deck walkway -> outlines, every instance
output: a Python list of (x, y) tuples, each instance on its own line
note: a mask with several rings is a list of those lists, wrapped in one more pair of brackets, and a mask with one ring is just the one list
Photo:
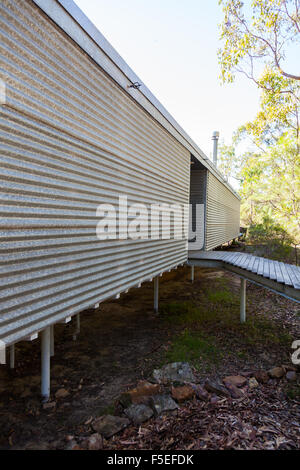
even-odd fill
[(190, 251), (189, 254), (188, 264), (192, 266), (213, 267), (226, 269), (237, 274), (242, 278), (260, 285), (298, 302), (300, 302), (300, 268), (289, 264), (239, 252), (211, 251), (212, 252), (194, 251)]

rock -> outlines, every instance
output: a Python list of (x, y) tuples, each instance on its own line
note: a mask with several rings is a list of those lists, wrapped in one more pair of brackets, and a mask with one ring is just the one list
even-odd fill
[(87, 449), (93, 451), (102, 450), (103, 446), (103, 441), (102, 436), (98, 433), (94, 433), (85, 441)]
[(53, 402), (47, 402), (43, 404), (43, 409), (48, 410), (50, 409), (54, 409), (56, 406), (56, 402), (52, 401)]
[(281, 367), (274, 367), (268, 371), (269, 376), (272, 378), (276, 378), (278, 379), (282, 377), (285, 373), (284, 369)]
[(161, 392), (161, 386), (157, 384), (153, 384), (149, 382), (145, 381), (140, 381), (135, 389), (130, 390), (121, 396), (120, 401), (123, 405), (123, 406), (128, 407), (131, 403), (136, 404), (143, 403), (143, 404), (147, 403), (149, 396), (156, 395)]
[(237, 376), (228, 376), (223, 379), (224, 384), (227, 386), (227, 382), (228, 383), (235, 386), (236, 387), (243, 387), (247, 382), (247, 378), (244, 377), (240, 375), (235, 375)]
[(81, 450), (81, 448), (78, 443), (74, 440), (71, 440), (67, 445), (65, 448), (65, 450)]
[(251, 377), (249, 380), (249, 388), (252, 389), (253, 389), (259, 386), (259, 385), (255, 377)]
[(193, 373), (188, 363), (180, 362), (176, 362), (169, 364), (165, 365), (162, 369), (155, 369), (153, 372), (153, 376), (154, 380), (158, 383), (164, 383), (177, 382), (181, 383), (188, 382), (194, 382), (195, 380)]
[(285, 371), (286, 372), (291, 371), (295, 371), (295, 372), (297, 371), (296, 367), (289, 365), (285, 365), (285, 364), (281, 366)]
[(218, 396), (214, 395), (213, 395), (210, 400), (210, 403), (214, 405), (215, 404), (219, 402), (220, 398)]
[(124, 411), (124, 412), (129, 419), (135, 424), (138, 425), (146, 421), (152, 417), (153, 415), (153, 410), (148, 406), (144, 404), (133, 404), (128, 408)]
[(254, 373), (254, 375), (255, 379), (260, 383), (267, 383), (269, 379), (269, 376), (267, 372), (263, 370), (259, 370)]
[(161, 413), (174, 410), (179, 408), (176, 402), (172, 399), (170, 395), (155, 395), (150, 398), (150, 404), (156, 415), (160, 415)]
[(93, 421), (92, 426), (95, 432), (99, 433), (106, 438), (108, 438), (112, 436), (128, 426), (130, 422), (127, 418), (109, 415), (105, 415), (100, 417)]
[(229, 391), (232, 398), (238, 399), (244, 397), (244, 394), (241, 389), (240, 389), (236, 386), (233, 384), (229, 382), (226, 382), (226, 386)]
[(206, 380), (204, 387), (208, 392), (227, 397), (231, 396), (230, 395), (227, 389), (222, 385), (216, 382), (214, 382), (210, 380)]
[(207, 391), (200, 385), (191, 384), (191, 386), (193, 389), (197, 398), (203, 401), (207, 401), (209, 397), (209, 395)]
[(189, 385), (183, 385), (185, 386), (176, 387), (172, 387), (171, 394), (172, 392), (172, 397), (179, 403), (181, 403), (188, 400), (193, 399), (195, 395), (195, 392), (193, 388)]
[(66, 398), (70, 393), (64, 388), (59, 389), (55, 394), (55, 397), (58, 399)]
[(252, 376), (253, 376), (253, 372), (251, 371), (244, 371), (239, 374), (242, 376), (248, 378)]
[(286, 374), (286, 379), (289, 381), (296, 381), (297, 377), (296, 372), (294, 371), (288, 371)]

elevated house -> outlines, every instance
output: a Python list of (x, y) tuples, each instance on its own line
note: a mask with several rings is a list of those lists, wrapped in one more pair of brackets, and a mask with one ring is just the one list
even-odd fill
[[(211, 250), (239, 235), (239, 197), (213, 164), (164, 108), (72, 0), (0, 0), (1, 44), (0, 80), (1, 88), (0, 124), (1, 192), (0, 245), (1, 254), (0, 289), (0, 346), (2, 362), (6, 362), (5, 351), (21, 340), (33, 339), (42, 334), (43, 392), (46, 397), (49, 392), (49, 357), (54, 324), (68, 321), (76, 315), (79, 330), (79, 312), (153, 279), (157, 306), (158, 276), (188, 261), (188, 220), (184, 217), (182, 237), (164, 237), (160, 219), (156, 219), (159, 236), (129, 238), (123, 237), (99, 239), (95, 230), (99, 219), (98, 207), (104, 204), (119, 208), (120, 197), (126, 196), (128, 205), (145, 204), (191, 205), (190, 230), (195, 229), (197, 203), (202, 207), (203, 251)], [(171, 232), (177, 230), (174, 217)]]

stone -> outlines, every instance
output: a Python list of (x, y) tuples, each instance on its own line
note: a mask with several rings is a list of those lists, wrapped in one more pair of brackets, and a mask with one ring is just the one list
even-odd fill
[(240, 375), (235, 375), (237, 376), (228, 376), (223, 379), (224, 384), (227, 386), (227, 382), (228, 383), (235, 386), (236, 387), (243, 387), (247, 382), (247, 378)]
[(156, 415), (159, 415), (164, 412), (171, 411), (175, 410), (179, 408), (177, 404), (172, 398), (170, 395), (155, 395), (150, 398), (150, 404)]
[(158, 384), (153, 384), (149, 382), (145, 381), (140, 381), (137, 386), (137, 387), (130, 390), (124, 394), (127, 398), (129, 402), (135, 404), (144, 403), (144, 405), (147, 400), (147, 397), (159, 394), (161, 391), (161, 386)]
[(260, 383), (267, 383), (269, 379), (269, 376), (267, 372), (263, 370), (257, 370), (259, 371), (255, 371), (254, 376), (256, 380)]
[(285, 373), (284, 369), (281, 367), (274, 367), (268, 371), (268, 373), (271, 378), (275, 378), (280, 379)]
[(193, 389), (195, 393), (197, 399), (204, 401), (207, 401), (209, 397), (209, 395), (208, 393), (201, 385), (191, 384), (191, 386)]
[(297, 376), (295, 371), (288, 371), (286, 374), (286, 379), (289, 381), (296, 381)]
[(193, 399), (195, 395), (195, 392), (193, 388), (189, 385), (183, 385), (185, 386), (176, 387), (172, 387), (171, 394), (172, 392), (172, 397), (179, 403), (181, 403), (188, 400)]
[(222, 385), (216, 382), (210, 380), (206, 380), (204, 387), (208, 392), (223, 396), (228, 397), (230, 396), (230, 394), (226, 388)]
[(244, 372), (240, 372), (240, 375), (244, 377), (248, 378), (252, 376), (253, 376), (253, 372), (251, 371), (242, 371)]
[(78, 443), (74, 440), (71, 440), (67, 445), (65, 448), (65, 450), (81, 450), (81, 448)]
[(194, 375), (189, 364), (184, 362), (177, 362), (165, 365), (162, 369), (155, 369), (153, 372), (153, 377), (155, 382), (164, 384), (174, 382), (182, 383), (189, 382), (194, 382), (195, 380)]
[(55, 394), (55, 397), (58, 399), (66, 398), (70, 393), (64, 388), (59, 389)]
[(128, 408), (124, 411), (124, 412), (129, 419), (135, 424), (138, 425), (146, 421), (152, 417), (153, 415), (153, 410), (148, 406), (144, 404), (133, 404)]
[(226, 386), (229, 391), (232, 398), (238, 399), (244, 397), (244, 394), (241, 389), (236, 386), (233, 384), (229, 382), (226, 382)]
[(253, 389), (259, 386), (258, 382), (255, 377), (251, 377), (249, 380), (249, 388), (252, 389)]
[(220, 400), (220, 399), (217, 395), (213, 395), (210, 400), (210, 403), (214, 405), (215, 404), (217, 404)]
[(54, 409), (56, 406), (56, 402), (52, 401), (53, 402), (47, 402), (43, 404), (43, 409), (48, 410), (50, 409)]
[(106, 439), (112, 436), (127, 427), (131, 422), (126, 418), (115, 416), (109, 415), (105, 415), (98, 418), (92, 422), (92, 427), (94, 431), (103, 435)]
[(103, 446), (103, 441), (102, 436), (98, 433), (93, 433), (86, 441), (86, 445), (87, 449), (93, 451), (102, 450)]
[(280, 366), (285, 370), (285, 372), (291, 371), (295, 371), (295, 372), (297, 371), (296, 367), (289, 365), (283, 364), (285, 365)]

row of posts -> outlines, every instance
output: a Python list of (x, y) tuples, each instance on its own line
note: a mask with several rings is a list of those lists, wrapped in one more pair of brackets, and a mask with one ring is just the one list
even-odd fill
[[(45, 328), (41, 333), (41, 394), (44, 400), (48, 400), (50, 393), (50, 358), (54, 356), (54, 324)], [(242, 324), (246, 321), (246, 280), (241, 277), (240, 298), (240, 320)], [(159, 276), (154, 278), (154, 312), (158, 314), (159, 306)], [(76, 328), (73, 334), (73, 340), (76, 340), (80, 332), (80, 315), (76, 314)], [(10, 367), (15, 368), (15, 345), (10, 345)], [(195, 273), (194, 267), (192, 264), (191, 269), (191, 282), (194, 283)]]

